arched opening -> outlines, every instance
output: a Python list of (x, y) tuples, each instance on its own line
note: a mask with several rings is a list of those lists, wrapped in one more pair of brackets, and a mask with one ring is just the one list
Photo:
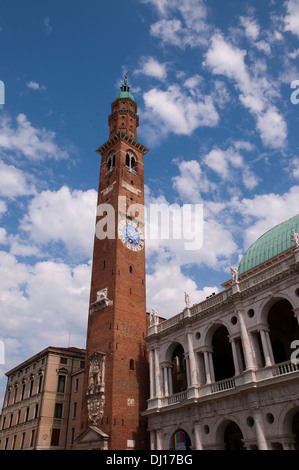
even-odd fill
[(179, 343), (174, 350), (172, 356), (172, 366), (173, 388), (173, 394), (178, 393), (187, 389), (188, 384), (187, 384), (186, 361), (184, 355), (184, 351), (183, 347)]
[(190, 450), (191, 448), (191, 441), (189, 436), (188, 433), (181, 429), (178, 429), (172, 436), (170, 446), (170, 450), (174, 450), (178, 451), (183, 450)]
[(235, 371), (232, 354), (231, 346), (228, 337), (228, 332), (225, 326), (219, 326), (215, 332), (212, 339), (213, 357), (214, 372), (215, 376), (215, 381), (223, 380), (235, 376)]
[(108, 171), (110, 171), (114, 168), (115, 164), (115, 155), (113, 151), (109, 156), (107, 160), (107, 165)]
[(131, 160), (131, 169), (135, 171), (136, 171), (136, 161), (134, 157), (132, 157)]
[(294, 340), (298, 340), (299, 336), (299, 327), (297, 319), (296, 319), (292, 310), (292, 306), (289, 301), (285, 299), (281, 299), (274, 304), (270, 309), (268, 315), (269, 334), (275, 363), (279, 363), (289, 361), (292, 353), (291, 344)]
[(294, 434), (295, 438), (295, 450), (299, 450), (299, 410), (298, 410), (293, 419), (292, 424), (292, 433)]
[(225, 450), (246, 450), (242, 441), (243, 437), (242, 431), (236, 423), (232, 421), (230, 421), (228, 425), (226, 427), (224, 433), (224, 438)]
[(137, 160), (133, 152), (129, 151), (126, 154), (126, 166), (131, 172), (135, 173), (137, 170)]

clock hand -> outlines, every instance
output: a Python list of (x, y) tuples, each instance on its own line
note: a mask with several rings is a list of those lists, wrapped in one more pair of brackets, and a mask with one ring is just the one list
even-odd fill
[(136, 239), (136, 234), (134, 237), (133, 233), (131, 233), (127, 228), (127, 236), (128, 238), (132, 238), (135, 242), (137, 245), (139, 242), (139, 236), (137, 233), (137, 237)]

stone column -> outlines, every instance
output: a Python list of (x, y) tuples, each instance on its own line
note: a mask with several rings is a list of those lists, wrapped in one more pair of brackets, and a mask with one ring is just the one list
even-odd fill
[(173, 393), (173, 381), (172, 370), (172, 366), (168, 367), (168, 378), (169, 390), (169, 394), (172, 395)]
[(150, 433), (150, 450), (156, 450), (156, 432), (155, 430), (151, 430)]
[(201, 450), (203, 449), (202, 442), (201, 430), (201, 426), (199, 423), (195, 423), (194, 426), (194, 431), (195, 445), (195, 449), (197, 450)]
[(203, 350), (204, 355), (204, 359), (206, 376), (206, 384), (209, 384), (215, 381), (214, 375), (214, 371), (212, 357), (212, 350), (207, 348)]
[(232, 346), (233, 362), (234, 362), (235, 374), (236, 376), (240, 375), (240, 371), (239, 364), (238, 354), (236, 349), (235, 338), (231, 338), (230, 341)]
[(215, 381), (214, 366), (213, 359), (212, 349), (211, 349), (208, 354), (210, 366), (210, 370), (211, 378), (212, 382), (216, 382)]
[(263, 425), (262, 417), (259, 411), (255, 410), (253, 414), (254, 419), (254, 423), (257, 441), (258, 449), (261, 450), (269, 450), (268, 448), (268, 444), (265, 435)]
[(188, 341), (189, 359), (190, 379), (190, 385), (193, 386), (197, 385), (198, 382), (197, 375), (196, 363), (194, 353), (192, 339), (192, 333), (188, 331), (187, 335)]
[(293, 308), (292, 310), (294, 313), (294, 315), (297, 319), (298, 325), (299, 323), (299, 307), (295, 307), (297, 308)]
[(164, 396), (168, 396), (169, 395), (168, 378), (168, 367), (164, 365), (162, 369), (163, 370), (163, 374), (162, 374), (164, 382)]
[(186, 366), (187, 382), (187, 387), (189, 388), (191, 386), (190, 373), (189, 357), (186, 353), (185, 358)]
[(155, 387), (154, 376), (155, 378), (154, 369), (154, 351), (152, 348), (150, 351), (150, 368), (149, 366), (150, 372), (150, 398), (154, 398), (155, 394)]
[(243, 313), (244, 313), (242, 309), (238, 309), (237, 312), (239, 324), (240, 326), (241, 338), (244, 351), (246, 370), (253, 370), (254, 368), (253, 355), (252, 348), (248, 333), (246, 327), (245, 322), (243, 317)]
[(163, 450), (163, 431), (161, 430), (156, 430), (156, 450)]
[(155, 375), (156, 395), (157, 397), (161, 397), (161, 376), (160, 369), (159, 352), (159, 348), (155, 348), (154, 350), (155, 360)]
[(265, 360), (265, 366), (272, 366), (273, 364), (271, 357), (269, 348), (269, 344), (268, 340), (269, 334), (268, 330), (264, 329), (260, 329), (260, 335), (262, 344), (263, 352)]

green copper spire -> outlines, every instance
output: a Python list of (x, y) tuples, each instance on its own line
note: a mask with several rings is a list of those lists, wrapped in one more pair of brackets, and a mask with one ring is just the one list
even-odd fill
[(128, 84), (127, 76), (128, 72), (127, 71), (124, 78), (124, 82), (120, 88), (120, 93), (115, 97), (114, 101), (115, 101), (120, 98), (129, 98), (134, 101), (135, 101), (134, 97), (130, 92), (130, 87)]

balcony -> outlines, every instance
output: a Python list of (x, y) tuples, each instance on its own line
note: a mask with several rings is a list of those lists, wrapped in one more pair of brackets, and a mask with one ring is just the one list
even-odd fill
[(155, 397), (148, 400), (148, 406), (147, 411), (149, 412), (153, 410), (169, 407), (180, 406), (187, 404), (200, 402), (201, 399), (213, 398), (220, 395), (225, 394), (237, 393), (239, 391), (250, 388), (258, 383), (262, 383), (264, 384), (268, 381), (275, 381), (279, 378), (286, 378), (294, 375), (298, 376), (299, 368), (299, 363), (295, 364), (290, 361), (277, 364), (270, 367), (266, 367), (262, 369), (245, 371), (243, 374), (230, 378), (201, 386), (190, 387), (186, 390), (182, 391), (178, 393), (162, 397)]

